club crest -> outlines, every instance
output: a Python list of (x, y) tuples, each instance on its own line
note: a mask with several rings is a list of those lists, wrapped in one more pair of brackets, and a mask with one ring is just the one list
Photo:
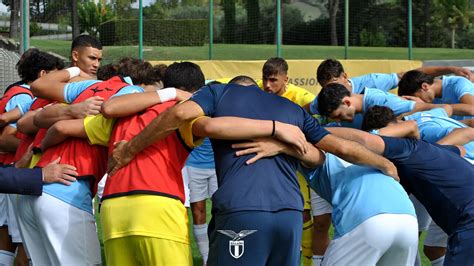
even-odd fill
[(258, 231), (256, 230), (243, 230), (238, 233), (233, 232), (235, 231), (229, 230), (216, 230), (220, 233), (232, 238), (233, 239), (229, 241), (229, 252), (232, 257), (236, 259), (240, 258), (244, 253), (245, 247), (245, 245), (244, 240), (240, 240), (242, 239), (249, 235), (254, 233)]

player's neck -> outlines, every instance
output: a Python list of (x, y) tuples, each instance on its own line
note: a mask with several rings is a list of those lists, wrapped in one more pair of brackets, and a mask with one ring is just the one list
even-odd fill
[(442, 96), (442, 89), (443, 91), (442, 84), (442, 80), (440, 79), (435, 79), (432, 86), (432, 89), (434, 93), (436, 98), (441, 98)]
[(356, 113), (362, 113), (363, 109), (363, 99), (364, 95), (360, 94), (352, 94), (351, 97), (351, 101), (355, 108)]

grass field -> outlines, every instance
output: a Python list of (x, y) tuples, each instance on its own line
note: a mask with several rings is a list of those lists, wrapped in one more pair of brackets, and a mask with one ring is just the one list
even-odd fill
[[(189, 226), (191, 241), (191, 246), (193, 258), (193, 266), (202, 266), (202, 260), (200, 256), (198, 248), (194, 239), (194, 236), (192, 232), (192, 217), (191, 210), (188, 208)], [(426, 236), (424, 232), (421, 236), (419, 245), (419, 249), (421, 256), (422, 262), (422, 266), (427, 266), (431, 265), (430, 262), (423, 253), (423, 246), (422, 244)], [(103, 244), (101, 235), (101, 231), (100, 216), (96, 215), (100, 244), (101, 244), (102, 252), (103, 265), (106, 266), (105, 257), (103, 251)], [(209, 200), (206, 202), (207, 208), (207, 217), (208, 223), (211, 216), (210, 212), (211, 208), (211, 203)], [(333, 235), (333, 229), (331, 228), (330, 234)], [(97, 210), (97, 205), (96, 208)]]
[[(276, 55), (276, 45), (254, 45), (232, 44), (215, 44), (213, 50), (213, 59), (218, 60), (265, 60)], [(172, 47), (144, 46), (144, 60), (208, 60), (208, 44), (200, 47)], [(344, 59), (344, 47), (324, 46), (314, 46), (282, 45), (282, 56), (287, 59), (318, 59), (333, 58)], [(408, 54), (407, 48), (371, 47), (349, 47), (349, 59), (408, 59)], [(423, 48), (414, 48), (413, 53), (415, 60), (436, 60), (459, 59), (470, 59), (474, 58), (474, 49)], [(67, 58), (69, 57), (70, 47), (70, 41), (46, 40), (36, 40), (32, 39), (30, 45), (39, 49), (53, 52)], [(111, 61), (126, 56), (133, 56), (138, 57), (138, 46), (106, 46), (104, 49), (104, 56), (105, 62)]]

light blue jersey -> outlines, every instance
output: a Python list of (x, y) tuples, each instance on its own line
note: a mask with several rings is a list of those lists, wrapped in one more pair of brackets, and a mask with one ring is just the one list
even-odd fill
[[(80, 209), (88, 212), (92, 214), (92, 203), (91, 205), (92, 195), (88, 180), (80, 180), (76, 182), (72, 182), (70, 186), (66, 186), (58, 183), (48, 184), (43, 186), (43, 192), (44, 192), (69, 204)], [(101, 81), (97, 80), (86, 80), (88, 81), (83, 81), (65, 84), (64, 91), (65, 101), (69, 103), (73, 102), (82, 92), (90, 86)], [(144, 91), (141, 87), (133, 85), (132, 84), (130, 79), (124, 79), (131, 85), (123, 88), (117, 93), (113, 96), (115, 96)]]
[(342, 126), (352, 128), (361, 129), (363, 119), (363, 115), (369, 108), (377, 105), (380, 106), (384, 106), (388, 107), (393, 110), (394, 114), (398, 116), (404, 113), (411, 112), (415, 107), (416, 102), (406, 100), (391, 93), (386, 92), (376, 89), (366, 88), (364, 94), (363, 100), (362, 113), (356, 114), (352, 122), (341, 122)]
[(398, 85), (398, 77), (396, 73), (387, 74), (374, 73), (352, 78), (348, 80), (352, 86), (352, 93), (357, 94), (363, 94), (365, 89), (365, 88), (369, 88), (381, 90), (387, 92), (392, 89), (396, 88)]
[[(455, 128), (466, 128), (466, 125), (449, 117), (446, 112), (444, 108), (436, 108), (431, 110), (420, 112), (415, 113), (411, 115), (405, 117), (405, 120), (415, 120), (417, 123), (420, 131), (421, 139), (427, 142), (431, 143), (435, 143), (452, 132)], [(474, 140), (464, 145), (466, 152), (466, 158), (474, 160)]]
[[(5, 107), (5, 111), (8, 112), (16, 108), (20, 110), (21, 115), (24, 115), (29, 109), (34, 99), (30, 95), (23, 93), (22, 93), (12, 97), (7, 103)], [(20, 86), (25, 88), (30, 90), (30, 86), (26, 84), (22, 84), (18, 86)], [(9, 126), (16, 128), (18, 123), (14, 122), (9, 124)]]
[[(460, 103), (461, 99), (464, 95), (474, 95), (474, 83), (467, 79), (463, 77), (453, 76), (444, 76), (442, 79), (442, 97), (434, 99), (433, 103), (442, 104), (455, 104)], [(452, 116), (453, 119), (460, 120), (470, 118), (474, 118), (474, 117), (460, 116)]]
[(199, 146), (193, 149), (194, 150), (190, 153), (186, 163), (187, 166), (191, 166), (196, 168), (207, 169), (214, 169), (215, 167), (214, 158), (214, 154), (213, 152), (211, 143), (209, 138), (205, 138), (202, 144)]
[[(381, 90), (386, 92), (397, 87), (398, 85), (398, 77), (396, 73), (386, 74), (373, 73), (369, 74), (348, 79), (352, 86), (352, 94), (362, 94), (365, 92), (365, 88), (369, 88)], [(319, 114), (317, 107), (318, 103), (317, 102), (317, 97), (311, 102), (309, 107), (311, 114)]]
[(333, 207), (332, 220), (335, 230), (334, 239), (339, 238), (349, 232), (369, 218), (379, 214), (408, 214), (416, 217), (414, 208), (405, 191), (400, 184), (390, 177), (383, 174), (379, 171), (371, 168), (354, 165), (343, 160), (332, 154), (326, 153), (326, 159), (322, 167), (314, 169), (301, 169), (311, 188), (313, 188), (321, 197), (330, 202)]

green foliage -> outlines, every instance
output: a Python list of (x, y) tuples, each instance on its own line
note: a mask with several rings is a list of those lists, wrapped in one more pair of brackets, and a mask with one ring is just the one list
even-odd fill
[(78, 11), (80, 28), (80, 32), (88, 32), (90, 35), (97, 36), (98, 30), (99, 25), (106, 21), (113, 19), (115, 15), (111, 9), (111, 7), (107, 5), (103, 5), (100, 3), (96, 4), (93, 2), (87, 2), (79, 5)]
[(387, 46), (387, 40), (384, 34), (382, 32), (380, 27), (379, 29), (381, 30), (372, 31), (366, 30), (368, 29), (363, 29), (360, 33), (360, 40), (361, 46), (363, 46), (380, 47)]
[(30, 25), (30, 36), (33, 36), (40, 35), (40, 32), (41, 34), (42, 29), (39, 24), (35, 22), (31, 22)]
[(464, 31), (462, 34), (458, 34), (457, 46), (458, 48), (469, 49), (474, 49), (474, 27), (471, 26), (468, 30)]
[(144, 19), (166, 19), (167, 17), (168, 10), (167, 9), (167, 5), (160, 1), (156, 1), (154, 4), (143, 8), (143, 15)]
[[(203, 46), (207, 36), (207, 20), (145, 20), (143, 27), (143, 37), (145, 45), (170, 46)], [(116, 19), (104, 23), (99, 26), (100, 39), (103, 45), (130, 45), (138, 43), (138, 20), (116, 20)]]
[(182, 5), (184, 6), (179, 6), (173, 9), (170, 9), (168, 13), (170, 18), (175, 19), (207, 19), (209, 14), (209, 7), (207, 6), (188, 6)]

